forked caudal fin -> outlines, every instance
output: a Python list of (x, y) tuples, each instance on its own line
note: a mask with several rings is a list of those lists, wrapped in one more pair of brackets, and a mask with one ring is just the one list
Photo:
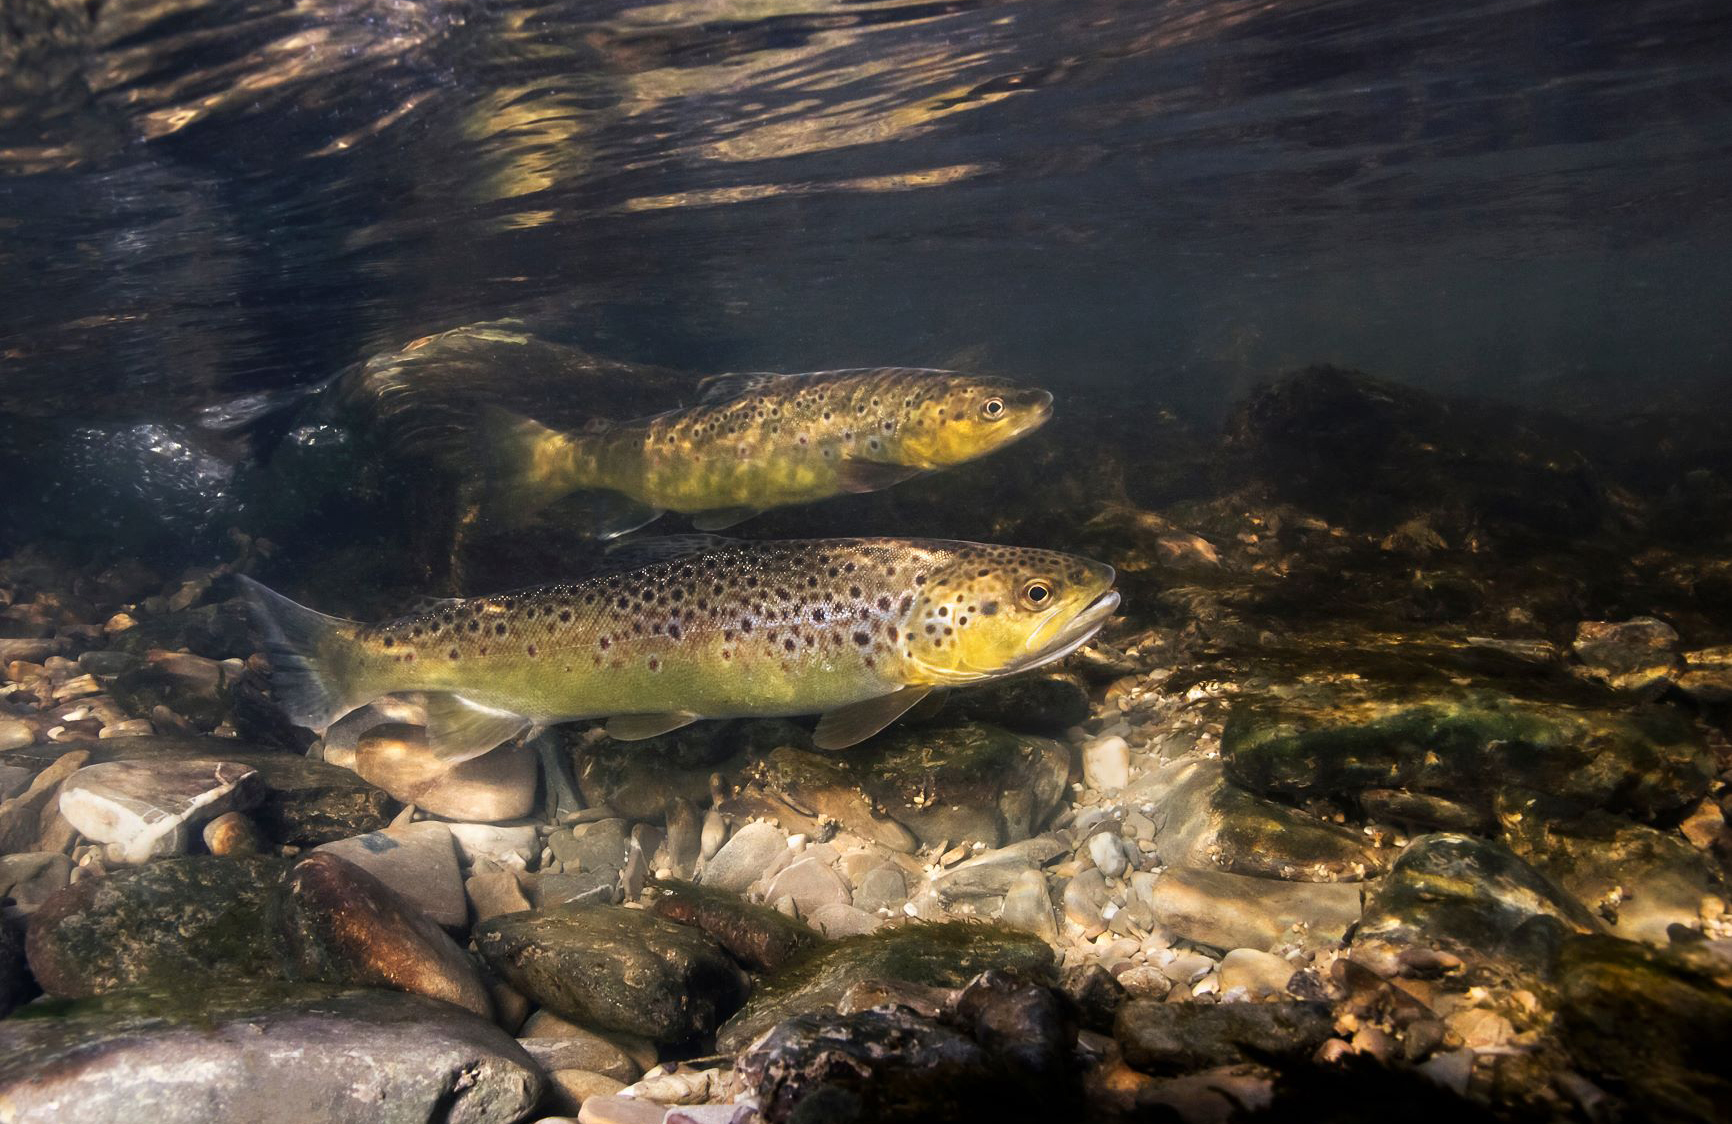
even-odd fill
[(270, 684), (277, 704), (292, 723), (321, 732), (338, 718), (370, 699), (358, 697), (342, 654), (356, 623), (316, 612), (297, 603), (244, 576), (238, 576), (253, 621), (260, 634), (272, 669)]

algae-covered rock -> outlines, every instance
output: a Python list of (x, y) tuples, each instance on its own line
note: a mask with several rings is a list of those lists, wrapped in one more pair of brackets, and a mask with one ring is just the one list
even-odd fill
[(1220, 870), (1257, 877), (1312, 882), (1357, 881), (1380, 874), (1386, 860), (1367, 846), (1364, 835), (1298, 810), (1246, 792), (1224, 780), (1219, 760), (1185, 758), (1162, 767), (1136, 785), (1132, 795), (1153, 803), (1157, 846), (1162, 862), (1170, 866)]
[(1529, 798), (1517, 806), (1500, 809), (1509, 828), (1505, 836), (1513, 849), (1606, 921), (1615, 936), (1662, 945), (1668, 944), (1668, 928), (1675, 924), (1693, 928), (1700, 925), (1704, 899), (1724, 893), (1706, 857), (1674, 833), (1660, 831), (1607, 813), (1593, 813), (1567, 820), (1553, 820), (1542, 813), (1543, 800)]
[(1053, 976), (1053, 949), (1037, 936), (999, 927), (961, 922), (911, 924), (829, 942), (761, 983), (744, 1006), (717, 1034), (718, 1050), (738, 1050), (766, 1029), (795, 1014), (833, 1007), (851, 986), (866, 980), (961, 988), (981, 972), (997, 967), (1034, 980)]
[(751, 761), (732, 777), (735, 785), (719, 807), (733, 816), (760, 816), (772, 818), (790, 830), (819, 833), (827, 824), (835, 824), (894, 851), (912, 853), (920, 842), (905, 826), (884, 814), (843, 759), (789, 746), (775, 749), (762, 758)]
[(1071, 762), (1070, 749), (1050, 739), (1013, 733), (981, 722), (949, 727), (893, 728), (843, 759), (864, 790), (887, 814), (913, 831), (924, 845), (959, 841), (982, 842), (991, 848), (1026, 838), (1043, 824), (1063, 793)]
[(660, 892), (650, 907), (659, 916), (701, 929), (749, 969), (774, 972), (794, 957), (820, 944), (819, 936), (808, 927), (768, 907), (750, 904), (732, 892), (685, 882), (655, 880), (651, 884)]
[(1113, 1031), (1128, 1063), (1141, 1071), (1157, 1075), (1186, 1073), (1201, 1069), (1247, 1061), (1295, 1060), (1307, 1057), (1333, 1033), (1333, 1017), (1327, 1003), (1288, 1001), (1266, 1003), (1172, 1004), (1152, 999), (1135, 999), (1119, 1008)]
[(508, 1035), (480, 1018), (446, 1003), (390, 991), (338, 989), (319, 985), (210, 984), (166, 992), (133, 992), (39, 1006), (0, 1024), (0, 1101), (18, 1124), (72, 1120), (101, 1124), (202, 1124), (213, 1119), (279, 1124), (312, 1120), (364, 1120), (392, 1124), (508, 1124), (526, 1113), (541, 1094), (541, 1079), (535, 1064)]
[(972, 1038), (898, 1006), (839, 1015), (831, 1011), (801, 1014), (781, 1022), (736, 1062), (736, 1073), (762, 1105), (763, 1117), (772, 1124), (790, 1121), (958, 1121), (1002, 1118), (987, 1107), (1004, 1095), (1005, 1075), (995, 1060)]
[(27, 939), (28, 960), (37, 979), (51, 996), (86, 997), (135, 986), (201, 988), (216, 979), (281, 979), (284, 973), (285, 948), (277, 933), (280, 884), (289, 864), (276, 858), (196, 856), (163, 860), (75, 883), (54, 895), (32, 917)]
[(1727, 1050), (1732, 1041), (1732, 973), (1722, 961), (1718, 972), (1683, 956), (1608, 937), (1584, 937), (1568, 940), (1558, 953), (1556, 1029), (1566, 1047), (1583, 1070), (1624, 1096), (1633, 1119), (1702, 1122), (1723, 1121), (1732, 1098), (1732, 1078), (1727, 1067)]
[(1494, 963), (1511, 954), (1522, 960), (1519, 936), (1534, 918), (1548, 918), (1558, 928), (1587, 934), (1601, 930), (1600, 922), (1580, 903), (1501, 844), (1456, 834), (1438, 833), (1413, 839), (1368, 901), (1352, 945), (1355, 958), (1394, 968), (1406, 949), (1441, 951), (1470, 962)]
[(1484, 689), (1438, 688), (1415, 692), (1336, 686), (1290, 698), (1262, 695), (1236, 703), (1223, 735), (1222, 754), (1229, 779), (1255, 792), (1290, 797), (1350, 793), (1366, 789), (1404, 788), (1456, 797), (1515, 789), (1534, 790), (1583, 805), (1625, 811), (1646, 818), (1683, 807), (1704, 794), (1711, 774), (1699, 734), (1682, 714), (1666, 707), (1602, 710), (1517, 698)]
[(620, 1030), (669, 1043), (708, 1032), (738, 1007), (747, 987), (742, 973), (722, 948), (700, 931), (642, 911), (604, 905), (571, 904), (544, 912), (501, 915), (476, 927), (474, 942), (492, 967), (516, 988), (566, 1019), (594, 1027)]

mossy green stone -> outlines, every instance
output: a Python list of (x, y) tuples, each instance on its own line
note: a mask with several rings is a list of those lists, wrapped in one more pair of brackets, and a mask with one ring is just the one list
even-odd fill
[(1231, 780), (1256, 792), (1289, 797), (1350, 793), (1366, 789), (1404, 788), (1456, 796), (1517, 787), (1545, 792), (1592, 807), (1607, 807), (1649, 817), (1680, 808), (1704, 794), (1711, 774), (1701, 738), (1686, 717), (1671, 708), (1595, 709), (1522, 699), (1485, 689), (1443, 687), (1412, 693), (1344, 688), (1306, 699), (1257, 698), (1237, 703), (1223, 733), (1222, 754)]
[(723, 949), (701, 931), (642, 911), (607, 905), (573, 904), (546, 911), (522, 912), (495, 917), (475, 928), (475, 944), (492, 967), (517, 989), (564, 1018), (590, 1027), (626, 1031), (665, 1043), (707, 1033), (738, 1007), (746, 991), (745, 977)]
[(128, 987), (202, 988), (216, 979), (275, 979), (284, 976), (287, 952), (279, 934), (282, 881), (289, 864), (276, 858), (193, 856), (159, 861), (73, 884), (50, 898), (32, 918), (26, 946), (32, 970), (47, 993), (64, 997), (92, 996)]
[(1556, 1028), (1578, 1065), (1603, 1084), (1622, 1093), (1634, 1111), (1632, 1118), (1708, 1124), (1726, 1119), (1727, 1106), (1732, 1104), (1732, 1081), (1727, 1064), (1727, 1047), (1732, 1041), (1732, 981), (1723, 961), (1717, 973), (1677, 953), (1651, 950), (1639, 944), (1608, 937), (1584, 937), (1566, 941), (1558, 956)]
[(744, 1007), (717, 1032), (717, 1047), (724, 1052), (738, 1051), (769, 1027), (792, 1015), (833, 1007), (850, 986), (864, 980), (901, 982), (927, 986), (961, 987), (985, 970), (997, 968), (1032, 979), (1056, 982), (1052, 948), (1037, 936), (996, 926), (960, 921), (929, 924), (910, 924), (831, 942), (794, 962), (759, 985)]

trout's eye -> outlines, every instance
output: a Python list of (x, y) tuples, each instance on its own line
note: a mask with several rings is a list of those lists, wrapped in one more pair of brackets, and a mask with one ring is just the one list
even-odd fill
[(981, 415), (988, 420), (996, 420), (1005, 415), (1005, 404), (1002, 398), (993, 397), (986, 400), (981, 407)]
[(1019, 594), (1019, 600), (1025, 608), (1033, 610), (1043, 609), (1052, 600), (1053, 592), (1051, 584), (1044, 579), (1034, 579), (1025, 584)]

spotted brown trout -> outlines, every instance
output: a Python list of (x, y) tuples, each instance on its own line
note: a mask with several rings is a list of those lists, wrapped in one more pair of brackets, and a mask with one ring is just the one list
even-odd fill
[(878, 368), (798, 374), (727, 375), (705, 381), (700, 404), (631, 423), (601, 423), (598, 432), (564, 433), (504, 411), (490, 411), (486, 428), (487, 518), (503, 523), (519, 522), (551, 502), (576, 492), (602, 493), (617, 502), (591, 506), (592, 532), (605, 539), (639, 528), (668, 510), (693, 516), (698, 530), (720, 530), (770, 508), (886, 488), (915, 476), (977, 459), (1035, 430), (1051, 416), (1052, 394), (1003, 380), (953, 372), (900, 368)]
[(623, 740), (653, 736), (704, 718), (821, 714), (814, 743), (829, 750), (850, 746), (881, 730), (934, 690), (997, 679), (1058, 660), (1091, 638), (1120, 603), (1111, 566), (1045, 550), (934, 540), (879, 538), (767, 542), (679, 536), (650, 547), (664, 556), (638, 568), (501, 595), (457, 600), (385, 623), (366, 625), (317, 613), (243, 578), (253, 614), (263, 634), (277, 702), (293, 722), (319, 731), (355, 708), (394, 692), (426, 692), (429, 746), (450, 762), (475, 757), (525, 730), (576, 719), (608, 718), (607, 733)]

